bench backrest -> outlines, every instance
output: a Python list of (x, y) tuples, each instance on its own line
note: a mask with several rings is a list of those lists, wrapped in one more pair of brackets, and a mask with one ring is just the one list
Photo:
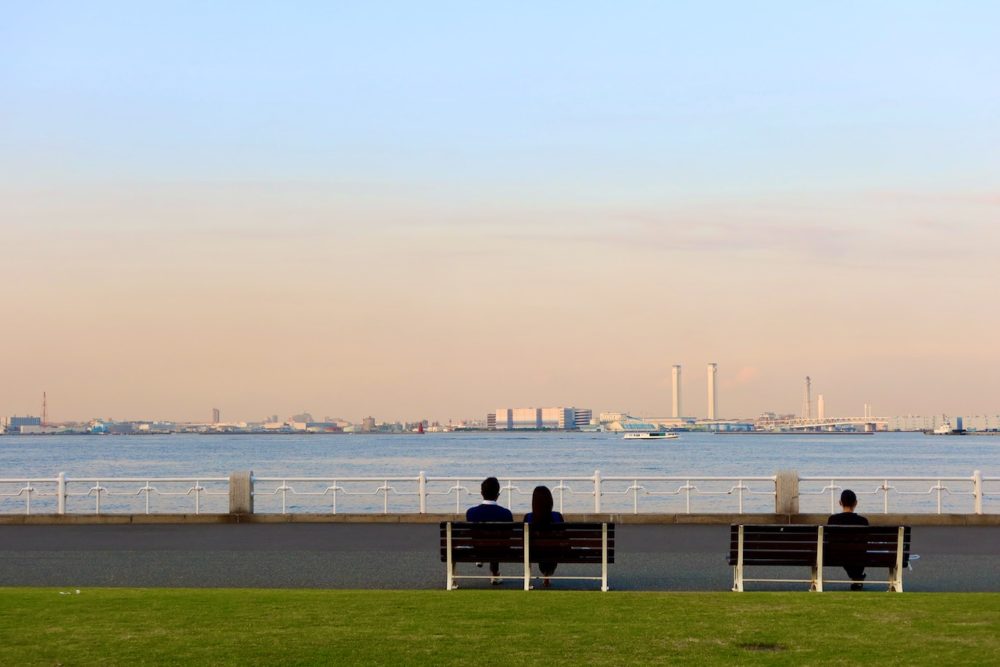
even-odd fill
[[(602, 563), (603, 528), (601, 523), (573, 523), (528, 525), (529, 554), (530, 562), (589, 563)], [(497, 523), (451, 522), (452, 560), (457, 562), (524, 562), (524, 533), (526, 525), (522, 523)], [(447, 560), (447, 522), (441, 522), (440, 527), (440, 554), (442, 563)], [(614, 523), (607, 523), (608, 563), (614, 563)]]
[[(809, 525), (745, 525), (743, 549), (744, 565), (811, 565), (816, 563), (818, 547), (818, 527)], [(736, 565), (738, 560), (739, 525), (732, 525), (729, 558), (729, 565)]]
[[(474, 522), (451, 522), (452, 560), (456, 562), (523, 562), (524, 524), (510, 522), (496, 523)], [(447, 530), (448, 522), (440, 522), (440, 555), (442, 563), (447, 561)]]
[[(896, 566), (899, 532), (899, 526), (835, 526), (824, 526), (823, 566), (847, 566), (892, 567)], [(810, 525), (744, 525), (743, 565), (814, 565), (816, 561), (820, 526)], [(737, 565), (739, 525), (731, 525), (729, 565)], [(902, 563), (904, 567), (908, 564), (910, 545), (910, 526), (904, 528), (903, 558)]]
[[(834, 525), (824, 527), (824, 565), (843, 566), (896, 567), (899, 539), (899, 526), (854, 526)], [(904, 527), (902, 567), (908, 566), (910, 547), (910, 526)]]
[[(529, 553), (531, 562), (584, 563), (602, 563), (603, 532), (601, 523), (584, 523), (529, 524)], [(614, 554), (615, 532), (613, 523), (607, 523), (607, 553), (608, 563), (614, 563)]]

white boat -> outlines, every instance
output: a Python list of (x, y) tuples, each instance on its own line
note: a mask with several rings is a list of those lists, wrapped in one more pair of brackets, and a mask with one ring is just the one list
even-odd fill
[(653, 432), (640, 432), (626, 433), (623, 437), (623, 439), (678, 439), (678, 434), (664, 431), (655, 431)]

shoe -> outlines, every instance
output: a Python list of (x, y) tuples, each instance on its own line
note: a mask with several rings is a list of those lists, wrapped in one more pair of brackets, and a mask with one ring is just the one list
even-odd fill
[(483, 563), (482, 562), (478, 562), (474, 564), (477, 566), (475, 567), (481, 568), (483, 567)]
[(551, 582), (549, 578), (544, 578), (543, 581), (543, 586), (544, 588), (548, 588), (551, 586)]
[(857, 583), (852, 583), (850, 587), (851, 592), (852, 591), (862, 591), (863, 589), (863, 584), (859, 582)]
[(503, 583), (503, 579), (501, 577), (497, 576), (492, 576), (490, 582), (493, 586), (500, 585)]

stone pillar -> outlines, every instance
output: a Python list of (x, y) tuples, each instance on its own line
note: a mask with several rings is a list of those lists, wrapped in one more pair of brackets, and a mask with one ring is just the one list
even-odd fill
[(784, 470), (776, 472), (775, 485), (775, 513), (780, 514), (790, 515), (799, 513), (799, 478), (796, 470)]
[(231, 473), (229, 480), (229, 513), (234, 515), (247, 514), (253, 514), (254, 510), (253, 499), (253, 475), (252, 471), (240, 471)]

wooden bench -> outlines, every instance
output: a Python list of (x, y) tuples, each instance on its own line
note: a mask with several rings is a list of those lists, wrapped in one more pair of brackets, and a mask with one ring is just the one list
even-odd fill
[(531, 588), (531, 563), (552, 562), (563, 564), (600, 564), (601, 576), (554, 576), (549, 579), (600, 580), (602, 592), (608, 590), (607, 577), (608, 565), (614, 562), (614, 539), (615, 527), (613, 523), (572, 523), (544, 524), (457, 522), (441, 522), (440, 527), (440, 547), (441, 561), (446, 563), (447, 589), (457, 588), (456, 579), (488, 579), (490, 575), (457, 575), (457, 563), (518, 563), (522, 565), (524, 591)]
[[(773, 582), (810, 583), (810, 590), (821, 592), (824, 584), (823, 567), (848, 566), (871, 568), (888, 568), (888, 580), (866, 580), (867, 583), (886, 583), (889, 591), (903, 592), (902, 571), (909, 564), (910, 544), (910, 527), (906, 526), (731, 525), (729, 563), (734, 569), (734, 591), (744, 591), (744, 582)], [(811, 579), (778, 579), (746, 578), (744, 569), (750, 566), (806, 566), (811, 568)], [(826, 579), (826, 583), (855, 583), (844, 579)]]

